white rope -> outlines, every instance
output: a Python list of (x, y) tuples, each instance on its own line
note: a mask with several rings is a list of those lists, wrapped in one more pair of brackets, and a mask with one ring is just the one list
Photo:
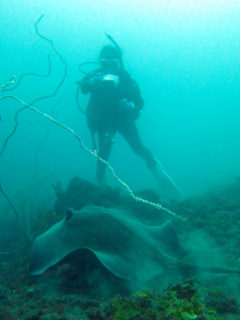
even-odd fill
[(175, 217), (180, 219), (185, 220), (184, 218), (179, 216), (175, 213), (167, 208), (158, 203), (155, 203), (144, 199), (135, 195), (131, 188), (122, 180), (118, 177), (113, 168), (107, 161), (100, 157), (94, 152), (89, 149), (85, 146), (84, 145), (81, 139), (73, 129), (59, 122), (48, 114), (42, 112), (36, 108), (32, 106), (27, 104), (21, 99), (17, 97), (11, 95), (8, 95), (0, 97), (0, 100), (8, 99), (12, 99), (18, 102), (24, 106), (25, 107), (31, 110), (41, 116), (48, 119), (49, 120), (58, 126), (64, 129), (70, 133), (77, 139), (79, 143), (81, 148), (99, 161), (103, 163), (111, 172), (114, 177), (118, 182), (120, 184), (124, 187), (133, 199), (137, 202), (145, 204), (150, 206), (161, 211), (163, 211)]

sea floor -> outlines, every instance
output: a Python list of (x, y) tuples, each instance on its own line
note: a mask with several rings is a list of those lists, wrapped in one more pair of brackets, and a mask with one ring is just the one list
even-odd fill
[[(195, 319), (200, 320), (240, 320), (240, 274), (220, 275), (211, 274), (206, 277), (199, 275), (189, 278), (184, 278), (176, 282), (153, 287), (133, 289), (126, 280), (120, 279), (113, 275), (100, 264), (94, 255), (85, 250), (78, 251), (70, 255), (40, 276), (36, 277), (31, 276), (28, 271), (31, 251), (31, 244), (25, 238), (19, 247), (19, 238), (13, 239), (10, 233), (11, 239), (7, 241), (9, 254), (6, 250), (5, 241), (1, 247), (6, 253), (0, 256), (0, 320), (78, 320), (82, 319), (95, 320), (166, 320), (170, 319), (179, 320)], [(236, 179), (233, 184), (222, 189), (216, 190), (203, 196), (188, 199), (180, 203), (170, 203), (169, 207), (180, 215), (186, 218), (188, 222), (176, 222), (175, 226), (183, 239), (187, 233), (202, 230), (211, 237), (224, 255), (227, 266), (240, 271), (240, 180)], [(62, 218), (64, 211), (69, 205), (83, 207), (85, 201), (100, 205), (109, 206), (122, 200), (119, 195), (119, 191), (111, 188), (100, 193), (90, 184), (84, 185), (81, 179), (76, 178), (69, 185), (67, 190), (59, 192), (55, 207), (56, 214), (51, 212), (45, 212), (41, 217), (41, 223), (33, 230), (34, 236), (40, 234)], [(157, 196), (149, 190), (138, 194), (156, 202)], [(79, 194), (76, 189), (85, 194), (85, 200), (79, 203)], [(147, 210), (143, 206), (137, 210)], [(128, 205), (136, 205), (129, 201)]]

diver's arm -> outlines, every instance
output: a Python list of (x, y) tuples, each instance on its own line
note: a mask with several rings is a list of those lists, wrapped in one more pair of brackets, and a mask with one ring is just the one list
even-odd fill
[(123, 94), (124, 98), (133, 103), (134, 103), (136, 111), (140, 111), (143, 107), (144, 105), (144, 101), (141, 95), (140, 89), (138, 84), (137, 83), (131, 76), (128, 72), (124, 70), (124, 72), (122, 75), (124, 85), (123, 86)]
[(141, 95), (140, 89), (136, 81), (131, 78), (131, 76), (129, 76), (127, 86), (128, 87), (127, 92), (127, 99), (132, 102), (133, 102), (135, 106), (135, 110), (139, 112), (143, 107), (144, 105), (144, 101)]
[(90, 92), (95, 88), (99, 86), (102, 82), (103, 74), (97, 70), (88, 74), (84, 77), (80, 83), (81, 91), (84, 94), (86, 94)]
[(133, 80), (132, 79), (131, 89), (133, 97), (133, 101), (135, 105), (135, 108), (139, 111), (143, 108), (144, 104), (144, 101), (142, 97), (141, 96), (140, 88), (139, 87), (137, 83)]
[(128, 73), (125, 73), (126, 77), (125, 78), (124, 85), (122, 88), (122, 92), (121, 107), (128, 115), (129, 119), (133, 120), (134, 121), (138, 118), (140, 114), (140, 110), (142, 109), (144, 104), (144, 100), (142, 99), (139, 87), (137, 84), (131, 77)]
[(86, 94), (90, 92), (91, 87), (91, 83), (90, 80), (92, 75), (89, 74), (85, 76), (79, 84), (80, 84), (82, 94)]

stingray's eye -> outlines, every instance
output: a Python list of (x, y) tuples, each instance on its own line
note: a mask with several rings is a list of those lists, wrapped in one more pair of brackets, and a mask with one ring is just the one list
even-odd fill
[(67, 209), (66, 216), (66, 221), (68, 221), (72, 218), (73, 214), (73, 212), (69, 209)]

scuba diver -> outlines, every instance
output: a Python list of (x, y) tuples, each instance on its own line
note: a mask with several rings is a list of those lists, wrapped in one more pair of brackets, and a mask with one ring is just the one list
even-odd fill
[[(159, 162), (155, 159), (150, 151), (143, 145), (135, 122), (139, 116), (144, 104), (138, 84), (132, 78), (128, 72), (124, 69), (121, 50), (111, 36), (107, 36), (113, 44), (103, 46), (99, 55), (99, 68), (91, 72), (87, 73), (79, 84), (82, 94), (91, 94), (86, 112), (88, 126), (92, 135), (94, 151), (98, 149), (98, 156), (107, 161), (110, 155), (111, 149), (114, 142), (114, 136), (118, 131), (128, 143), (134, 152), (143, 159), (144, 159), (148, 167), (156, 179), (160, 188), (161, 193), (165, 193), (165, 200), (179, 200), (183, 198), (176, 185), (166, 173)], [(104, 186), (105, 180), (105, 171), (106, 167), (102, 162), (98, 161), (96, 171), (97, 181)], [(98, 148), (96, 148), (95, 135), (97, 133), (98, 141)]]

